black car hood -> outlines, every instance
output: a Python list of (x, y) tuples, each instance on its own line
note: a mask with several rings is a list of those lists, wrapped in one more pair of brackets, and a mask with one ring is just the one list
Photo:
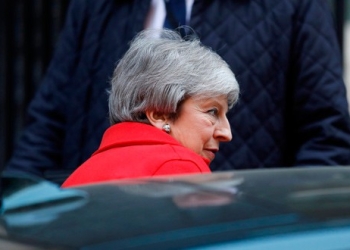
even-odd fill
[(193, 247), (221, 242), (238, 241), (254, 238), (304, 231), (350, 227), (350, 169), (342, 167), (332, 168), (321, 168), (258, 170), (237, 171), (208, 174), (164, 177), (114, 181), (65, 189), (44, 181), (10, 176), (3, 176), (3, 192), (0, 236), (4, 241), (45, 248), (66, 249), (143, 249), (147, 248), (160, 249), (175, 249)]

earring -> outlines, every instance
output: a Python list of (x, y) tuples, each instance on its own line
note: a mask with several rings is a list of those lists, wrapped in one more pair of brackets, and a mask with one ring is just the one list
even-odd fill
[(166, 133), (170, 133), (170, 131), (171, 129), (169, 124), (164, 124), (162, 128), (164, 132), (165, 131)]

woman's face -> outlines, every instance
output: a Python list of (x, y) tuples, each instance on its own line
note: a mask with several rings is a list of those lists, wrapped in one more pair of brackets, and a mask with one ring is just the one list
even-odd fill
[(180, 108), (178, 118), (174, 121), (168, 123), (171, 125), (171, 130), (170, 134), (184, 146), (190, 149), (210, 161), (214, 159), (216, 153), (219, 149), (219, 142), (230, 141), (232, 137), (230, 126), (226, 116), (228, 110), (228, 106), (226, 96), (219, 96), (219, 97), (203, 99), (197, 99), (192, 97), (183, 102)]

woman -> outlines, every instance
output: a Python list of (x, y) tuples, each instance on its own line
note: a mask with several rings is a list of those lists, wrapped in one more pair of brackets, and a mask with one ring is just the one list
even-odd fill
[(163, 30), (160, 36), (151, 31), (143, 31), (133, 40), (129, 49), (116, 67), (111, 83), (111, 89), (109, 99), (109, 115), (112, 126), (104, 134), (99, 149), (84, 163), (63, 183), (63, 187), (116, 179), (161, 175), (191, 173), (205, 173), (210, 172), (208, 165), (214, 158), (216, 153), (219, 149), (219, 142), (231, 141), (232, 136), (226, 114), (238, 99), (239, 87), (233, 73), (227, 64), (216, 53), (201, 45), (199, 41), (195, 39), (184, 40), (178, 33), (168, 30)]

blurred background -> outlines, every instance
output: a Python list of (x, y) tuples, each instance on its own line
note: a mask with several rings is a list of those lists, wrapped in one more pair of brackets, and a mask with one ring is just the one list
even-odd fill
[[(0, 0), (0, 170), (5, 166), (19, 137), (25, 121), (26, 107), (40, 84), (47, 67), (49, 63), (65, 18), (65, 14), (70, 0)], [(328, 0), (331, 6), (334, 16), (335, 26), (343, 56), (344, 74), (344, 78), (347, 85), (347, 90), (348, 100), (350, 100), (350, 0)]]

